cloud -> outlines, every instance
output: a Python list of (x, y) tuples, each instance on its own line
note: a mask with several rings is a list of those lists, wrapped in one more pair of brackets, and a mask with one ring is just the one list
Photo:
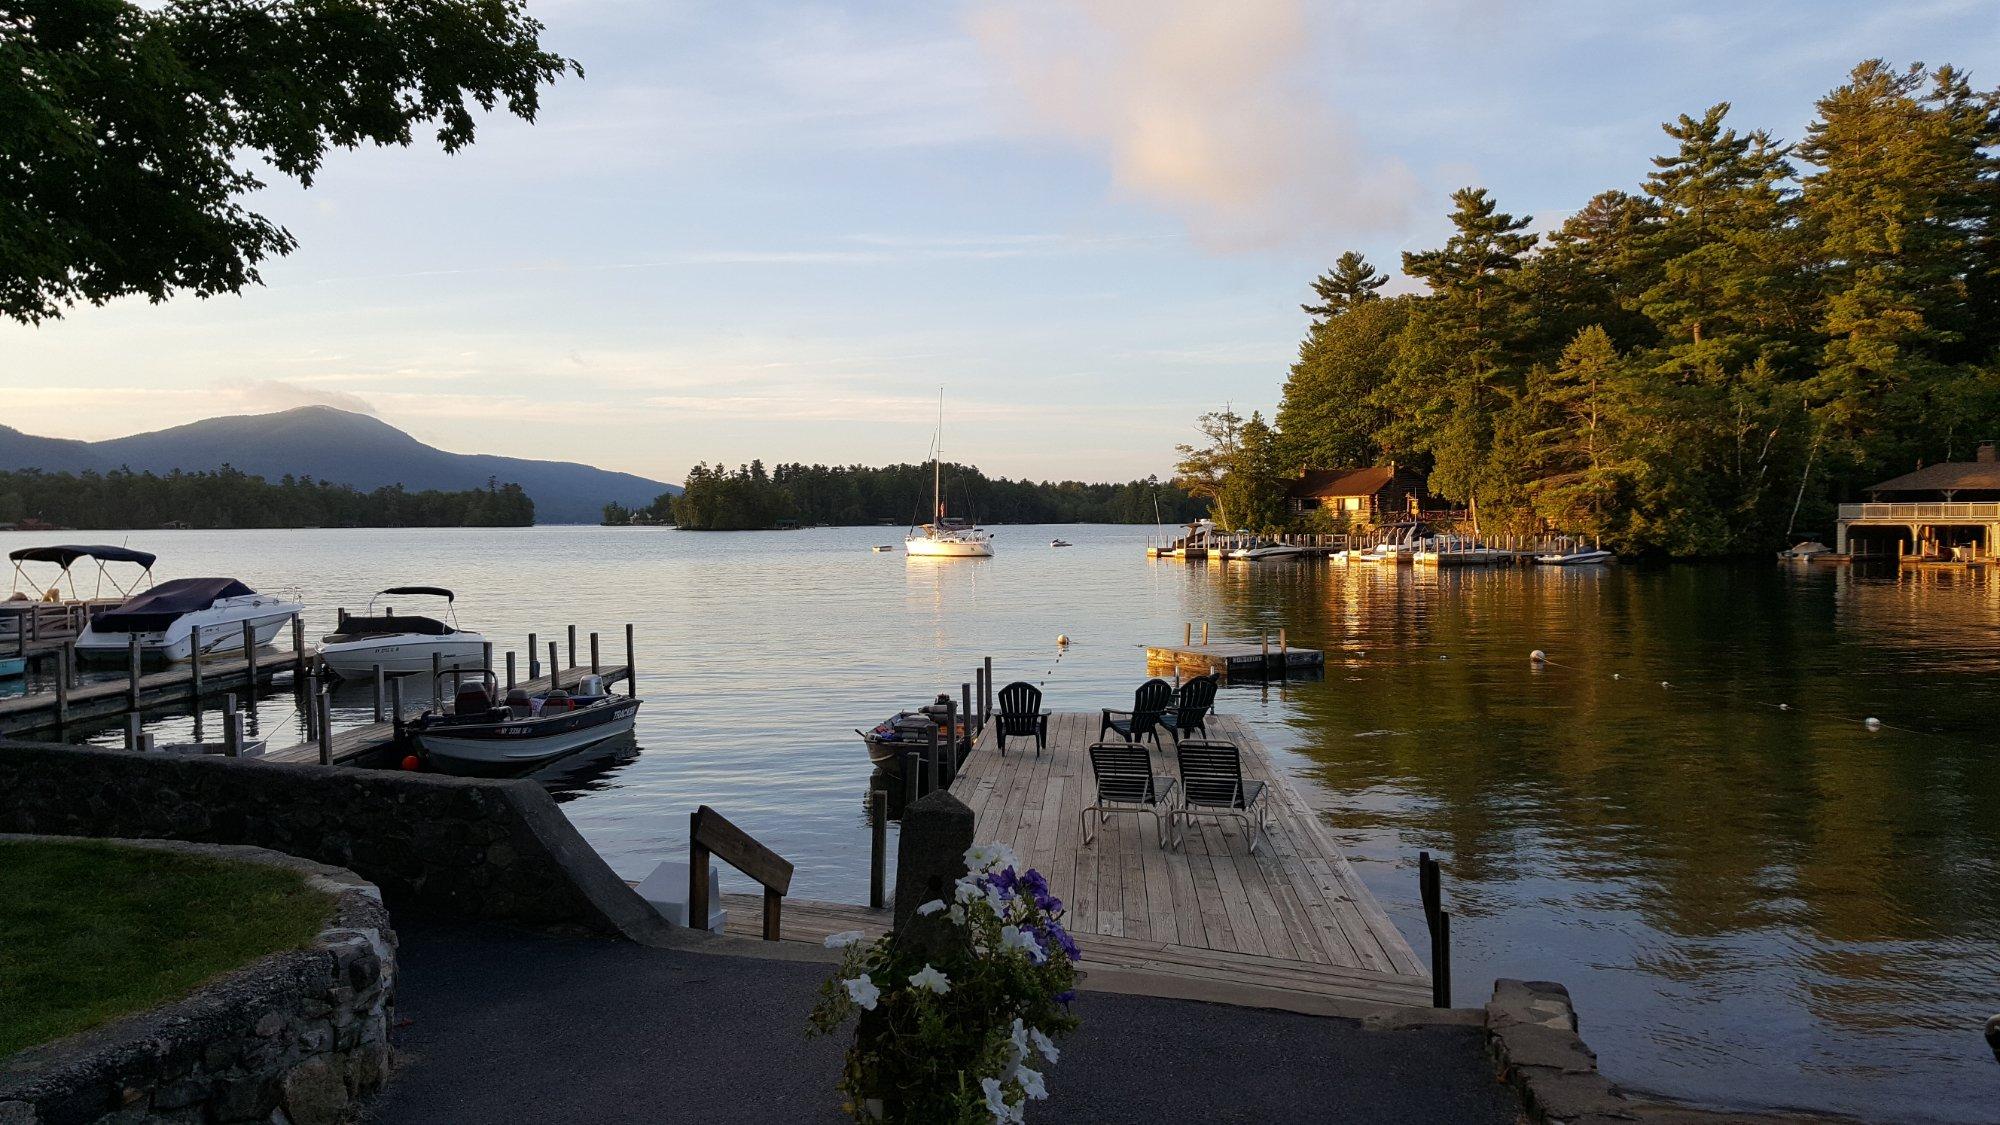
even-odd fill
[(276, 379), (263, 379), (224, 385), (237, 398), (243, 408), (254, 413), (273, 412), (305, 406), (327, 406), (347, 411), (377, 416), (378, 412), (370, 402), (353, 393), (320, 386), (308, 386)]
[(1398, 229), (1417, 190), (1415, 177), (1399, 160), (1366, 152), (1350, 120), (1312, 84), (1313, 38), (1304, 0), (1243, 0), (1221, 5), (1204, 0), (1090, 0), (1068, 5), (1042, 0), (996, 0), (974, 11), (970, 22), (975, 39), (1010, 80), (1032, 126), (1102, 155), (1120, 192), (1161, 205), (1180, 217), (1196, 240), (1212, 250), (1265, 249), (1330, 233)]

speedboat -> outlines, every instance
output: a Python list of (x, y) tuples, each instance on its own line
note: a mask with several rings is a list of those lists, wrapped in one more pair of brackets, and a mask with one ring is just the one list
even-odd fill
[(163, 582), (113, 608), (98, 613), (74, 643), (80, 659), (123, 659), (135, 635), (143, 658), (176, 662), (190, 659), (194, 651), (240, 650), (246, 624), (257, 646), (273, 640), (289, 619), (303, 611), (302, 603), (275, 595), (258, 593), (237, 579), (223, 577), (181, 578)]
[[(388, 675), (429, 673), (436, 655), (443, 671), (484, 667), (486, 639), (480, 634), (461, 629), (455, 616), (453, 591), (439, 587), (404, 586), (385, 589), (371, 598), (363, 615), (352, 615), (340, 610), (336, 631), (323, 637), (320, 653), (323, 666), (345, 680), (371, 676), (377, 665)], [(385, 597), (410, 596), (443, 598), (449, 622), (426, 616), (395, 614), (392, 605), (377, 615), (376, 603)]]
[(1542, 565), (1566, 566), (1607, 564), (1613, 561), (1615, 557), (1612, 551), (1600, 549), (1580, 549), (1566, 553), (1553, 553), (1538, 555), (1535, 561)]
[(490, 671), (480, 671), (476, 682), (460, 684), (449, 713), (426, 712), (405, 727), (426, 761), (446, 773), (476, 776), (509, 775), (531, 771), (562, 757), (614, 737), (631, 733), (642, 700), (609, 693), (596, 675), (583, 677), (572, 692), (559, 688), (531, 693), (521, 688), (510, 689), (501, 702), (495, 703), (497, 682)]
[(1230, 551), (1227, 557), (1233, 560), (1253, 561), (1302, 554), (1302, 548), (1286, 544), (1269, 541), (1258, 540), (1245, 547), (1240, 547)]

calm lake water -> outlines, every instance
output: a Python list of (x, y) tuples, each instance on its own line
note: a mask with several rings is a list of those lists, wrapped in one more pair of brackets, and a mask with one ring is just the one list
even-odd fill
[[(220, 574), (306, 594), (312, 638), (383, 585), (438, 582), (460, 591), (459, 616), (507, 650), (571, 624), (604, 632), (607, 661), (622, 659), (622, 625), (636, 624), (641, 685), (640, 751), (578, 766), (560, 789), (569, 817), (623, 875), (684, 853), (688, 812), (709, 802), (798, 864), (796, 895), (860, 902), (867, 891), (866, 760), (853, 730), (962, 682), (990, 654), (1000, 678), (1042, 681), (1055, 709), (1120, 704), (1145, 673), (1142, 642), (1178, 638), (1184, 621), (1207, 622), (1218, 640), (1285, 626), (1293, 643), (1329, 650), (1323, 681), (1227, 688), (1218, 707), (1247, 718), (1312, 793), (1367, 882), (1418, 949), (1425, 948), (1415, 869), (1420, 849), (1443, 859), (1460, 1005), (1481, 1002), (1495, 975), (1563, 980), (1611, 1077), (1635, 1087), (1725, 1104), (1804, 1106), (1896, 1120), (1990, 1122), (2000, 1115), (2000, 1072), (1979, 1034), (1984, 1017), (2000, 1011), (2000, 765), (1993, 746), (2000, 682), (2000, 586), (1957, 577), (1924, 584), (1764, 566), (1616, 567), (1597, 572), (1352, 569), (1302, 563), (1214, 566), (1144, 559), (1145, 527), (999, 527), (995, 560), (921, 560), (866, 550), (901, 538), (900, 528), (699, 535), (656, 529), (84, 533), (8, 537), (8, 544), (106, 538), (160, 553), (160, 578)], [(288, 694), (258, 715), (274, 745), (298, 740)], [(365, 720), (366, 692), (347, 695), (338, 722)], [(162, 731), (186, 731), (188, 718), (164, 716)]]

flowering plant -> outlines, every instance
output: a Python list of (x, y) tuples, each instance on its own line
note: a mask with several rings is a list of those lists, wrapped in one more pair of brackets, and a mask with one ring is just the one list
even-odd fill
[(863, 1122), (1020, 1122), (1027, 1102), (1047, 1097), (1044, 1074), (1060, 1055), (1054, 1040), (1078, 1024), (1066, 1005), (1074, 998), (1076, 945), (1059, 921), (1064, 910), (1039, 871), (1017, 872), (1017, 859), (1005, 845), (982, 845), (966, 851), (967, 874), (956, 882), (950, 900), (932, 900), (915, 908), (922, 936), (888, 934), (870, 943), (858, 932), (832, 935), (826, 944), (849, 950), (835, 977), (826, 982), (811, 1016), (812, 1033), (832, 1034), (852, 1016), (859, 1016), (841, 1082), (848, 1112)]

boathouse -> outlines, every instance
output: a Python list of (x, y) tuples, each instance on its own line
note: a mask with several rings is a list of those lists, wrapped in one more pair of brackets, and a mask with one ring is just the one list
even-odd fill
[(1341, 513), (1357, 524), (1379, 524), (1404, 522), (1443, 505), (1428, 494), (1424, 476), (1412, 470), (1393, 465), (1355, 469), (1309, 469), (1289, 487), (1287, 495), (1290, 509), (1294, 514), (1320, 509)]
[(1936, 561), (1967, 562), (1991, 559), (2000, 540), (2000, 458), (1992, 442), (1981, 443), (1973, 461), (1937, 463), (1866, 488), (1867, 502), (1839, 505), (1836, 550), (1862, 557), (1886, 557)]

